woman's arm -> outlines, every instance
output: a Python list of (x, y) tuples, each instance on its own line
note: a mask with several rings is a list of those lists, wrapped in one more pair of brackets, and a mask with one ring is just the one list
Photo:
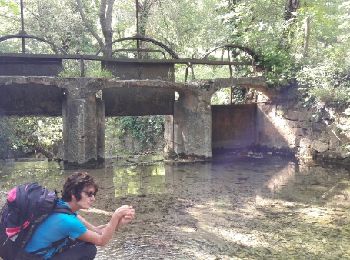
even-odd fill
[(92, 224), (86, 220), (86, 219), (79, 215), (77, 215), (78, 219), (83, 223), (88, 230), (95, 232), (99, 234), (102, 234), (102, 230), (100, 230), (106, 226), (106, 225), (107, 224), (103, 225), (97, 227)]
[[(79, 239), (83, 241), (92, 243), (99, 246), (103, 246), (107, 244), (108, 242), (112, 237), (114, 232), (118, 226), (120, 221), (125, 217), (129, 220), (127, 221), (121, 221), (124, 222), (129, 222), (134, 218), (135, 210), (130, 206), (124, 205), (116, 210), (113, 214), (111, 219), (101, 231), (101, 234), (89, 229), (82, 235), (77, 239)], [(96, 227), (92, 225), (95, 229)]]

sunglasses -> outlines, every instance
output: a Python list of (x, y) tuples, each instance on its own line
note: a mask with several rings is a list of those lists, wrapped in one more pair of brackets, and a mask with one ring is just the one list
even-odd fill
[(91, 191), (89, 192), (85, 191), (81, 191), (84, 193), (90, 198), (93, 196), (96, 197), (97, 192), (93, 192)]

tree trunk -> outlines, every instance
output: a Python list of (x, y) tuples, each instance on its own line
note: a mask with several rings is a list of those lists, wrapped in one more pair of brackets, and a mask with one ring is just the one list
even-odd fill
[[(138, 9), (139, 17), (139, 21), (138, 36), (145, 37), (146, 35), (146, 31), (148, 20), (150, 13), (151, 9), (156, 2), (158, 0), (145, 0), (141, 3), (139, 3)], [(147, 56), (146, 54), (141, 52), (142, 53), (138, 53), (139, 58), (144, 58)], [(143, 44), (143, 42), (142, 42), (137, 46), (140, 48), (144, 47)]]
[(103, 35), (104, 35), (105, 43), (104, 47), (102, 51), (104, 56), (107, 57), (111, 57), (112, 55), (112, 47), (113, 35), (112, 24), (113, 16), (112, 18), (113, 11), (113, 7), (115, 0), (101, 0), (100, 8), (99, 13), (99, 17)]
[(146, 29), (148, 20), (152, 6), (156, 3), (157, 0), (144, 0), (143, 3), (140, 3), (138, 9), (139, 7), (139, 15), (140, 13), (139, 22), (139, 34), (144, 37), (146, 34)]
[(285, 10), (284, 13), (284, 17), (286, 22), (286, 26), (283, 31), (283, 35), (281, 38), (280, 42), (280, 46), (285, 49), (289, 49), (291, 47), (288, 38), (293, 37), (294, 32), (290, 29), (295, 21), (294, 20), (296, 16), (295, 13), (298, 9), (300, 7), (300, 3), (299, 0), (286, 0)]
[(308, 53), (309, 44), (310, 32), (310, 17), (307, 17), (305, 20), (304, 37), (304, 41), (303, 56), (306, 57), (307, 57)]
[(112, 45), (113, 37), (112, 22), (113, 18), (112, 15), (113, 11), (113, 7), (115, 0), (101, 0), (99, 11), (99, 18), (101, 26), (104, 40), (101, 38), (95, 30), (93, 26), (94, 22), (93, 21), (89, 21), (85, 14), (84, 8), (82, 0), (76, 0), (78, 10), (83, 22), (85, 26), (92, 35), (97, 41), (102, 51), (104, 57), (112, 57)]
[(300, 4), (299, 0), (287, 0), (285, 11), (285, 20), (287, 21), (295, 17), (295, 15), (293, 13), (297, 11), (297, 10), (300, 6)]

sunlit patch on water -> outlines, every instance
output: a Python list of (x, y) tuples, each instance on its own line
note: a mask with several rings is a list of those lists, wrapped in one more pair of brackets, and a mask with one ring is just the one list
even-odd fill
[(125, 197), (134, 195), (138, 195), (155, 194), (164, 193), (165, 189), (165, 169), (163, 164), (155, 164), (147, 166), (140, 167), (134, 166), (130, 166), (126, 168), (115, 168), (114, 173), (113, 181), (115, 188), (115, 197)]
[(310, 208), (302, 209), (299, 212), (307, 218), (311, 218), (315, 220), (322, 218), (322, 219), (327, 218), (328, 214), (326, 209), (319, 208), (315, 208), (309, 207)]

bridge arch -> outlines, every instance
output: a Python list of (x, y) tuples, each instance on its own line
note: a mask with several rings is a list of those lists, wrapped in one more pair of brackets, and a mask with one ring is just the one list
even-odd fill
[[(147, 42), (151, 43), (156, 46), (161, 48), (162, 50), (148, 49), (140, 48), (138, 45), (137, 48), (129, 48), (112, 50), (112, 55), (116, 53), (121, 51), (130, 52), (159, 52), (163, 54), (164, 58), (166, 57), (165, 52), (170, 55), (172, 59), (179, 59), (179, 58), (178, 54), (169, 47), (161, 42), (149, 37), (134, 36), (132, 37), (127, 37), (118, 39), (109, 44), (109, 45), (105, 46), (105, 48), (108, 47), (113, 46), (113, 44), (127, 41), (135, 41), (139, 46), (139, 42)], [(95, 55), (97, 56), (101, 53), (103, 49), (101, 47), (96, 53)]]
[[(67, 54), (63, 49), (55, 45), (54, 43), (43, 38), (32, 35), (20, 33), (20, 34), (11, 35), (7, 35), (0, 37), (0, 43), (11, 39), (23, 39), (21, 40), (27, 39), (31, 39), (48, 44), (51, 48), (56, 54), (60, 53), (63, 54)], [(25, 53), (25, 46), (22, 45), (22, 53)]]
[[(252, 49), (251, 48), (236, 44), (226, 44), (224, 45), (218, 46), (213, 48), (203, 55), (202, 59), (207, 60), (205, 59), (209, 59), (210, 55), (211, 55), (218, 50), (225, 51), (232, 54), (226, 57), (229, 59), (234, 58), (242, 54), (250, 57), (252, 65), (259, 66), (262, 61), (261, 57)], [(221, 58), (222, 60), (223, 58), (223, 54)]]

